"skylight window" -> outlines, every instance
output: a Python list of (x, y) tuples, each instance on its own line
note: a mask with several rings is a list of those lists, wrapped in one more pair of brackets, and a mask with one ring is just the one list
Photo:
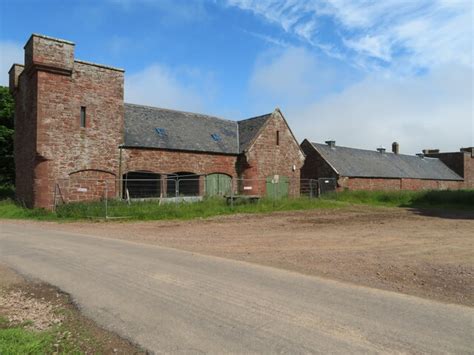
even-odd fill
[(211, 134), (212, 139), (215, 141), (221, 141), (221, 138), (219, 134), (215, 133)]
[(162, 136), (166, 135), (166, 130), (163, 128), (155, 128), (156, 133), (160, 136)]

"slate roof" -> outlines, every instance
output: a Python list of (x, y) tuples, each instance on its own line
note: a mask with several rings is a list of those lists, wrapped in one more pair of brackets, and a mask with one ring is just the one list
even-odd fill
[(239, 137), (239, 151), (242, 152), (248, 148), (252, 142), (255, 136), (257, 135), (261, 128), (266, 122), (271, 115), (271, 113), (267, 114), (240, 121), (238, 121)]
[(145, 106), (125, 103), (125, 129), (124, 146), (129, 147), (155, 148), (230, 154), (240, 154), (250, 143), (271, 114), (265, 115), (239, 122), (227, 120), (207, 115)]
[(442, 180), (464, 180), (450, 169), (442, 162), (437, 158), (422, 157), (401, 154), (383, 153), (376, 151), (367, 150), (336, 146), (333, 149), (326, 144), (311, 143), (313, 146), (321, 155), (336, 171), (341, 176), (352, 177), (395, 178), (408, 178)]

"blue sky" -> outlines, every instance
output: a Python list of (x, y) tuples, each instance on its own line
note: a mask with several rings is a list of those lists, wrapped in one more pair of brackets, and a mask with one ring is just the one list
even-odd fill
[(388, 147), (394, 139), (400, 143), (402, 152), (412, 154), (424, 148), (451, 150), (473, 145), (473, 6), (470, 0), (395, 1), (341, 0), (315, 1), (291, 0), (283, 1), (261, 0), (114, 0), (94, 1), (90, 0), (50, 1), (0, 0), (0, 84), (7, 84), (6, 73), (13, 62), (22, 62), (22, 48), (31, 33), (39, 33), (75, 41), (77, 58), (121, 67), (126, 70), (125, 97), (129, 102), (201, 112), (232, 119), (239, 119), (270, 112), (277, 106), (282, 109), (298, 139), (308, 138), (316, 142), (335, 138), (338, 144), (373, 149), (381, 145)]

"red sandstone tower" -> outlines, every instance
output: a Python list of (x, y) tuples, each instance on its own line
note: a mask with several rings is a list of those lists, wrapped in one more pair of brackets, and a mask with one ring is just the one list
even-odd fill
[[(96, 185), (84, 188), (82, 198), (86, 189), (92, 198), (103, 193), (98, 190), (96, 181), (100, 179), (114, 180), (119, 174), (119, 146), (123, 143), (124, 111), (123, 91), (124, 75), (123, 70), (74, 59), (74, 43), (45, 36), (33, 34), (25, 45), (25, 58), (24, 65), (14, 64), (9, 72), (9, 85), (16, 102), (15, 121), (15, 142), (16, 188), (17, 200), (29, 207), (53, 208), (54, 197), (62, 179), (77, 177), (94, 180)], [(115, 185), (109, 186), (109, 194), (115, 194)]]

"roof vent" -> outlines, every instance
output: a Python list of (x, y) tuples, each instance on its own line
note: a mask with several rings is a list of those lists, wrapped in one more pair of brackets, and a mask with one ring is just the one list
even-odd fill
[(382, 154), (385, 153), (386, 149), (385, 147), (381, 146), (378, 148), (377, 147), (377, 151)]
[(155, 132), (160, 136), (162, 136), (166, 135), (166, 130), (163, 128), (155, 128)]
[(215, 133), (211, 134), (212, 139), (215, 141), (221, 141), (221, 138), (219, 134)]
[(324, 142), (331, 148), (335, 148), (336, 142), (335, 140), (329, 140)]

